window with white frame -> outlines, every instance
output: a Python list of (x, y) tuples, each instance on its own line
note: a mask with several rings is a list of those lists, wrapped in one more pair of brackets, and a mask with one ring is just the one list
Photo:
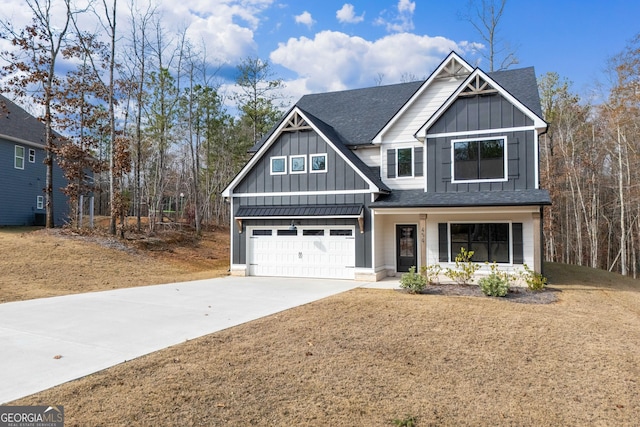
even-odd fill
[(42, 196), (37, 196), (37, 209), (40, 210), (44, 209), (44, 197)]
[(25, 148), (21, 146), (16, 145), (15, 148), (14, 167), (17, 169), (24, 169), (25, 153)]
[(483, 138), (464, 140), (452, 140), (452, 182), (485, 181), (496, 181), (507, 180), (507, 142), (506, 137), (492, 137), (488, 138)]
[(327, 172), (327, 153), (321, 154), (314, 154), (310, 155), (310, 173), (318, 173)]
[(290, 170), (291, 174), (298, 174), (306, 172), (306, 155), (294, 155), (290, 157)]
[(29, 149), (29, 162), (31, 163), (35, 163), (36, 153), (35, 149)]
[(409, 148), (400, 148), (396, 149), (397, 165), (397, 177), (413, 177), (413, 150), (410, 146)]
[(287, 161), (287, 156), (275, 156), (270, 158), (270, 163), (271, 175), (282, 175), (287, 173), (286, 165)]

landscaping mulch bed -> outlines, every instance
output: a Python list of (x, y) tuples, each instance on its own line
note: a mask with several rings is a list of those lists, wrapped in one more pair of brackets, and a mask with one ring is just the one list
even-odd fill
[(477, 297), (495, 299), (503, 299), (511, 302), (527, 304), (550, 304), (558, 301), (558, 294), (562, 290), (551, 288), (547, 288), (541, 291), (533, 291), (523, 287), (511, 287), (506, 297), (489, 297), (483, 294), (478, 285), (452, 284), (433, 284), (426, 287), (422, 294), (434, 295), (461, 296)]

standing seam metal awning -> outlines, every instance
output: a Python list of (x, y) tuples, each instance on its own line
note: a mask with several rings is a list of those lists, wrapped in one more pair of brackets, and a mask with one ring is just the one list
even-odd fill
[(316, 205), (306, 206), (302, 205), (286, 206), (240, 206), (234, 218), (241, 219), (247, 219), (271, 217), (272, 218), (289, 218), (312, 217), (351, 217), (356, 218), (362, 215), (363, 205), (358, 204), (356, 205)]

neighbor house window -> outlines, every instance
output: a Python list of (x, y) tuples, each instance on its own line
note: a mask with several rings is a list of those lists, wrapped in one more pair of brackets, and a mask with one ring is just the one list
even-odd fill
[(271, 167), (271, 175), (279, 175), (286, 174), (286, 156), (278, 156), (274, 157), (271, 157), (270, 161)]
[(36, 153), (35, 149), (29, 149), (29, 162), (31, 163), (35, 163), (35, 159)]
[(453, 182), (460, 181), (507, 180), (507, 174), (506, 137), (495, 138), (452, 141), (452, 168)]
[(290, 170), (292, 174), (299, 173), (305, 173), (306, 171), (306, 156), (304, 155), (296, 155), (294, 156), (290, 156)]
[(25, 151), (24, 147), (20, 146), (15, 146), (15, 150), (14, 167), (17, 169), (24, 169)]
[(42, 196), (37, 196), (37, 209), (40, 210), (44, 209), (44, 197)]
[(456, 255), (460, 253), (461, 247), (474, 252), (472, 259), (475, 262), (485, 262), (510, 263), (510, 223), (452, 223), (450, 226), (450, 242), (451, 256), (450, 260), (454, 260)]
[(397, 177), (409, 177), (413, 176), (413, 148), (398, 148), (397, 151)]
[(314, 154), (310, 156), (311, 173), (327, 172), (327, 154)]

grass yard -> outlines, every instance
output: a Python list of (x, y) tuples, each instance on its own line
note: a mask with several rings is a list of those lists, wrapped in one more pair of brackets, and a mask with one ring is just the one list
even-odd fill
[[(65, 426), (145, 426), (149, 425), (194, 426), (238, 425), (383, 426), (390, 425), (445, 426), (634, 426), (640, 419), (640, 290), (638, 281), (586, 268), (549, 264), (547, 272), (558, 302), (547, 304), (526, 304), (485, 297), (433, 295), (410, 295), (399, 291), (358, 289), (175, 346), (11, 403), (17, 405), (52, 404), (65, 406)], [(12, 283), (0, 278), (0, 300), (17, 300), (20, 294), (37, 295), (30, 288), (50, 289), (51, 294), (82, 291), (85, 282), (106, 287), (135, 284), (130, 272), (145, 269), (162, 273), (145, 278), (158, 283), (164, 273), (168, 281), (214, 272), (204, 267), (184, 253), (172, 260), (172, 252), (127, 251), (38, 231), (33, 234), (14, 234), (13, 239), (55, 254), (72, 246), (70, 253), (83, 262), (67, 262), (58, 280), (80, 283), (60, 285), (47, 278), (35, 277), (20, 290), (12, 290)], [(17, 266), (6, 231), (0, 229), (0, 247), (3, 251), (3, 264)], [(30, 262), (44, 271), (55, 271), (54, 257), (48, 256)], [(93, 278), (92, 271), (110, 271), (109, 280)], [(188, 273), (184, 268), (195, 265)]]

